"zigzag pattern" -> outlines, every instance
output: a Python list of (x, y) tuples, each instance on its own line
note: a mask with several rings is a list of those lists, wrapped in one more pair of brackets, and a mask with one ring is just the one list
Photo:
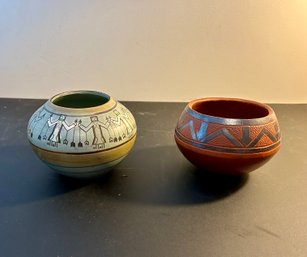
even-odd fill
[(271, 132), (266, 129), (268, 128), (263, 128), (256, 138), (248, 144), (248, 147), (253, 147), (261, 140), (264, 135), (268, 136), (272, 142), (276, 142), (277, 140), (276, 136), (272, 135), (272, 133)]
[(206, 132), (208, 125), (207, 123), (203, 122), (202, 123), (199, 130), (196, 133), (194, 128), (194, 124), (193, 120), (190, 120), (189, 122), (181, 127), (181, 131), (182, 130), (187, 127), (189, 127), (191, 134), (191, 135), (194, 140), (198, 140), (200, 141), (206, 136)]
[(242, 127), (242, 136), (241, 140), (239, 140), (231, 134), (231, 133), (227, 128), (223, 128), (212, 133), (207, 136), (207, 129), (209, 124), (205, 122), (202, 122), (198, 131), (195, 128), (193, 120), (190, 120), (186, 123), (178, 126), (178, 131), (181, 132), (188, 127), (191, 134), (192, 139), (204, 143), (208, 143), (215, 138), (222, 135), (232, 143), (236, 147), (245, 147), (249, 148), (251, 147), (255, 147), (260, 140), (265, 136), (266, 136), (274, 143), (279, 140), (279, 133), (278, 129), (274, 136), (267, 128), (263, 128), (253, 140), (250, 136), (250, 127)]

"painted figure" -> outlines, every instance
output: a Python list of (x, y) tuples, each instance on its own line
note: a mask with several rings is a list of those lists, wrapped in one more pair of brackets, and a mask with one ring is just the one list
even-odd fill
[(43, 109), (42, 107), (37, 114), (35, 114), (29, 125), (29, 129), (28, 132), (32, 138), (33, 136), (33, 132), (36, 126), (37, 122), (44, 118), (46, 114), (47, 113), (43, 113), (42, 115)]
[(53, 121), (52, 120), (52, 115), (51, 115), (48, 120), (48, 127), (54, 127), (52, 132), (48, 139), (50, 143), (51, 146), (53, 146), (57, 147), (59, 142), (60, 143), (61, 143), (61, 139), (60, 136), (62, 128), (64, 128), (67, 132), (76, 126), (76, 122), (70, 125), (67, 124), (65, 120), (67, 116), (61, 115), (57, 120)]
[(121, 135), (123, 134), (123, 132), (120, 127), (115, 122), (114, 124), (114, 120), (111, 116), (107, 116), (106, 118), (108, 126), (109, 126), (109, 131), (110, 135), (109, 142), (113, 142), (115, 143), (122, 140), (125, 136)]
[(85, 126), (80, 121), (78, 124), (79, 128), (85, 132), (86, 133), (90, 130), (92, 130), (93, 136), (94, 136), (92, 144), (94, 149), (100, 149), (105, 148), (106, 139), (105, 136), (106, 132), (110, 137), (110, 134), (108, 130), (109, 125), (107, 122), (106, 124), (100, 121), (99, 121), (97, 116), (93, 116), (89, 118), (91, 121), (89, 125)]
[(124, 113), (121, 113), (116, 110), (113, 111), (116, 116), (116, 119), (112, 119), (112, 122), (117, 125), (120, 126), (123, 124), (125, 125), (126, 131), (123, 133), (129, 135), (132, 133), (133, 129), (133, 123), (131, 122), (129, 117), (127, 113), (123, 112)]

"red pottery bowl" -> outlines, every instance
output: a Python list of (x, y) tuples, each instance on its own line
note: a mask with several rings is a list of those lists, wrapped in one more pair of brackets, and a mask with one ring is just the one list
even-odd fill
[(175, 139), (178, 146), (183, 155), (193, 164), (208, 171), (229, 174), (243, 174), (254, 170), (261, 166), (277, 153), (280, 147), (281, 138), (279, 125), (275, 114), (273, 110), (270, 106), (250, 100), (231, 98), (204, 98), (191, 101), (186, 107), (179, 118), (175, 131)]

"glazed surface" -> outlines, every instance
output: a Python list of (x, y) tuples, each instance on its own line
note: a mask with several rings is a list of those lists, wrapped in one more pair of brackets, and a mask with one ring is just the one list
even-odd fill
[(35, 146), (42, 149), (55, 152), (76, 153), (83, 153), (100, 151), (113, 148), (121, 145), (129, 141), (136, 133), (136, 124), (133, 116), (127, 108), (115, 100), (111, 99), (110, 101), (103, 105), (92, 108), (76, 109), (65, 108), (57, 106), (48, 101), (32, 115), (29, 121), (27, 130), (29, 141)]
[(216, 118), (216, 117), (205, 115), (201, 115), (187, 107), (186, 107), (179, 119), (176, 130), (176, 136), (183, 141), (197, 147), (210, 150), (222, 152), (235, 152), (239, 153), (250, 152), (261, 152), (266, 151), (278, 146), (280, 143), (280, 127), (274, 113), (269, 116), (251, 120), (247, 119), (240, 120)]
[(186, 107), (179, 118), (175, 132), (175, 139), (178, 146), (183, 155), (192, 163), (196, 166), (212, 172), (237, 175), (249, 172), (258, 168), (268, 161), (279, 150), (281, 138), (280, 129), (276, 116), (272, 108), (266, 105), (252, 101), (242, 99), (216, 98), (211, 99), (210, 98), (192, 100)]

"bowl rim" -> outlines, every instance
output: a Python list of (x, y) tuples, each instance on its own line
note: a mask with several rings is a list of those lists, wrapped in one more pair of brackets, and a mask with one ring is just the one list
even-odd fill
[[(195, 99), (189, 102), (186, 107), (187, 112), (194, 117), (198, 119), (210, 122), (226, 125), (256, 125), (266, 123), (277, 120), (274, 110), (269, 105), (252, 100), (240, 98), (222, 97), (206, 97), (202, 98)], [(210, 102), (212, 101), (216, 102), (219, 101), (231, 101), (241, 103), (245, 103), (260, 107), (266, 109), (269, 113), (266, 115), (261, 117), (251, 118), (233, 118), (217, 116), (206, 114), (196, 111), (193, 107), (196, 103)]]
[[(75, 90), (71, 91), (65, 91), (57, 94), (48, 99), (46, 103), (46, 108), (53, 112), (61, 113), (69, 115), (85, 115), (90, 113), (92, 114), (97, 113), (101, 113), (107, 111), (116, 107), (117, 103), (117, 102), (114, 98), (107, 94), (101, 91), (87, 90)], [(58, 98), (69, 95), (73, 95), (74, 94), (86, 94), (99, 95), (108, 98), (108, 101), (99, 105), (98, 105), (91, 107), (77, 108), (65, 107), (55, 104), (54, 101)]]

